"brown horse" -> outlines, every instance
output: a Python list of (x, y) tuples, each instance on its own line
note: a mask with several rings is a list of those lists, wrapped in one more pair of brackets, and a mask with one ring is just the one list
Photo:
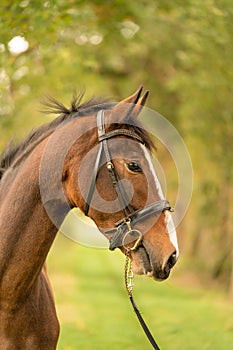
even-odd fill
[(117, 104), (105, 103), (95, 100), (82, 104), (75, 100), (69, 110), (56, 101), (51, 102), (52, 110), (60, 114), (55, 120), (35, 130), (22, 142), (15, 146), (9, 145), (3, 153), (0, 162), (0, 339), (1, 349), (8, 350), (20, 349), (24, 350), (55, 349), (59, 333), (59, 327), (52, 294), (45, 267), (46, 257), (64, 217), (71, 208), (77, 207), (92, 219), (100, 230), (110, 241), (110, 249), (118, 247), (124, 252), (129, 252), (134, 272), (138, 274), (145, 274), (159, 280), (166, 279), (178, 256), (177, 243), (173, 223), (169, 212), (170, 208), (169, 204), (163, 197), (149, 155), (154, 146), (149, 134), (143, 129), (137, 118), (146, 100), (148, 92), (140, 99), (141, 87), (135, 94)]

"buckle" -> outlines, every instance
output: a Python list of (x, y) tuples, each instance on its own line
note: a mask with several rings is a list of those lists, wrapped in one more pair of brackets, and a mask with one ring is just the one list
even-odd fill
[[(122, 245), (126, 250), (127, 251), (134, 251), (138, 248), (141, 243), (142, 239), (142, 235), (141, 231), (140, 231), (136, 229), (132, 229), (131, 224), (131, 219), (128, 219), (124, 221), (124, 224), (126, 224), (128, 228), (128, 230), (125, 234), (122, 240)], [(135, 234), (139, 237), (138, 238), (135, 243), (133, 247), (127, 247), (126, 244), (131, 243), (133, 241), (134, 241), (133, 237), (131, 238), (129, 238), (129, 242), (127, 243), (126, 240), (128, 235), (134, 236)]]

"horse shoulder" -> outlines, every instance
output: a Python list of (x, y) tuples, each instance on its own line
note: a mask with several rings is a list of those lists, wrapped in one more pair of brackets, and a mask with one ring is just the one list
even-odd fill
[(14, 350), (18, 349), (31, 350), (31, 349), (36, 350), (43, 349), (52, 350), (56, 349), (56, 346), (59, 334), (59, 325), (56, 313), (51, 289), (45, 270), (43, 269), (35, 284), (26, 298), (13, 309), (11, 304), (8, 308), (1, 306), (0, 311), (0, 343), (3, 348)]

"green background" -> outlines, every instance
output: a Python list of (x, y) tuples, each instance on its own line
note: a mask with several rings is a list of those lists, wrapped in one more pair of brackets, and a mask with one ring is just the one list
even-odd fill
[[(162, 285), (138, 276), (135, 282), (135, 294), (140, 308), (155, 334), (162, 349), (229, 349), (233, 339), (232, 299), (233, 295), (232, 209), (233, 181), (232, 85), (233, 77), (232, 61), (233, 53), (233, 5), (231, 0), (146, 1), (77, 1), (69, 0), (39, 1), (21, 0), (9, 1), (1, 0), (0, 9), (0, 151), (13, 136), (16, 141), (26, 136), (30, 129), (54, 118), (40, 113), (40, 101), (47, 95), (51, 95), (69, 105), (74, 90), (86, 89), (86, 98), (99, 95), (118, 101), (134, 92), (140, 84), (151, 91), (147, 105), (166, 117), (177, 129), (186, 143), (193, 162), (194, 184), (192, 201), (187, 214), (178, 229), (181, 257), (170, 279)], [(48, 265), (62, 327), (59, 349), (101, 349), (112, 348), (140, 349), (149, 347), (130, 308), (123, 286), (123, 258), (120, 254), (84, 248), (59, 237), (50, 253)], [(177, 180), (171, 167), (171, 160), (163, 158), (163, 149), (158, 148), (158, 157), (164, 167), (171, 196), (175, 194)], [(17, 55), (12, 54), (8, 43), (16, 36), (22, 36), (29, 44), (28, 50)]]

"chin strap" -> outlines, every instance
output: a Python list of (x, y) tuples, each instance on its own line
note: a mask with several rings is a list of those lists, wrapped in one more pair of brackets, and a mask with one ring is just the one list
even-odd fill
[(127, 249), (125, 255), (126, 253), (125, 268), (124, 273), (125, 281), (125, 285), (130, 301), (140, 323), (142, 328), (146, 335), (153, 348), (153, 349), (160, 350), (160, 349), (155, 340), (144, 320), (136, 304), (132, 294), (133, 284), (133, 279), (134, 275), (132, 269), (130, 257), (130, 249)]

